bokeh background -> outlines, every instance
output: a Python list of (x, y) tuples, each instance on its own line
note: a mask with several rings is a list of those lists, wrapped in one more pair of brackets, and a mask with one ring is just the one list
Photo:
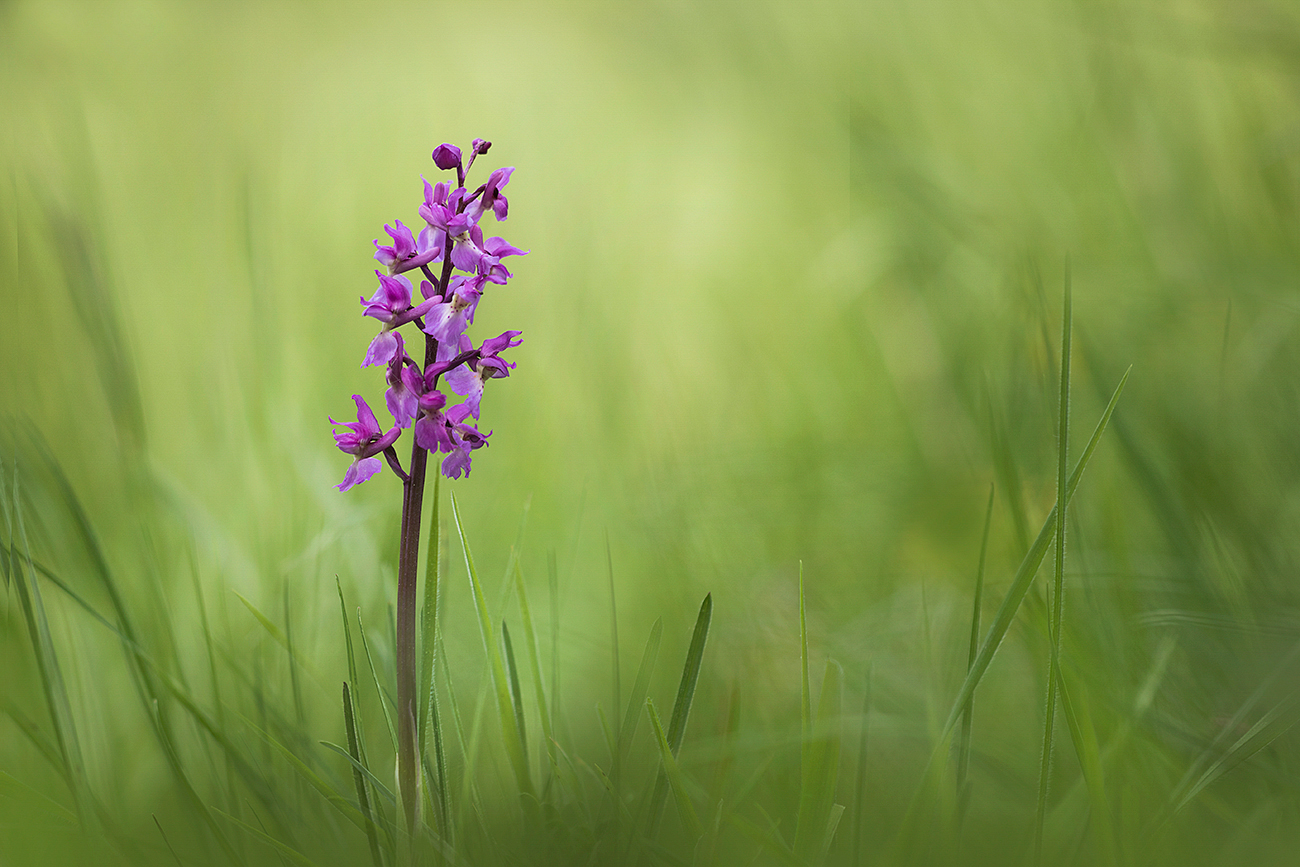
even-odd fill
[[(597, 704), (612, 706), (610, 588), (614, 590), (624, 691), (653, 619), (663, 617), (666, 637), (651, 691), (668, 704), (699, 599), (713, 593), (713, 628), (689, 739), (753, 773), (736, 809), (779, 813), (799, 791), (798, 571), (803, 564), (814, 670), (830, 655), (845, 667), (845, 749), (838, 801), (851, 803), (859, 732), (868, 729), (866, 793), (829, 855), (886, 857), (962, 677), (987, 490), (996, 485), (987, 564), (986, 622), (1054, 500), (1056, 388), (1063, 281), (1071, 274), (1075, 324), (1072, 455), (1078, 453), (1125, 369), (1132, 378), (1073, 505), (1064, 652), (1092, 701), (1120, 863), (1284, 863), (1300, 828), (1294, 658), (1300, 537), (1300, 10), (1286, 2), (884, 2), (90, 3), (0, 2), (0, 390), (7, 497), (17, 471), (32, 551), (94, 605), (109, 608), (59, 475), (75, 493), (152, 653), (214, 703), (200, 618), (210, 618), (232, 707), (279, 702), (314, 739), (342, 740), (334, 683), (346, 676), (334, 576), (367, 614), (378, 659), (392, 658), (384, 607), (393, 600), (400, 485), (388, 474), (343, 495), (334, 490), (346, 466), (325, 419), (349, 412), (354, 391), (382, 405), (379, 376), (357, 368), (373, 329), (355, 300), (373, 291), (372, 242), (395, 217), (413, 226), (433, 145), (492, 139), (483, 169), (514, 164), (506, 238), (531, 252), (480, 308), (477, 335), (522, 329), (517, 371), (484, 399), (492, 445), (453, 489), (498, 615), (515, 616), (500, 581), (515, 545), (543, 634), (555, 629), (566, 737), (573, 754), (604, 763)], [(91, 784), (150, 858), (170, 859), (149, 817), (159, 816), (183, 863), (203, 863), (209, 833), (177, 805), (176, 782), (150, 736), (116, 639), (57, 589), (46, 589), (53, 639), (64, 666)], [(969, 816), (928, 859), (1007, 863), (1026, 855), (1035, 807), (1046, 656), (1040, 583), (977, 694)], [(5, 789), (0, 844), (14, 865), (95, 846), (43, 830), (36, 802), (69, 795), (18, 719), (49, 732), (27, 633), (10, 590), (0, 647), (0, 769), (31, 789)], [(1059, 742), (1048, 851), (1077, 863), (1103, 863), (1068, 737)], [(458, 546), (450, 543), (443, 614), (449, 663), (469, 708), (485, 667)], [(290, 629), (311, 676), (293, 681), (284, 652), (234, 593)], [(488, 713), (484, 724), (486, 824), (506, 809)], [(1181, 778), (1222, 759), (1222, 774), (1169, 819)], [(197, 762), (196, 787), (220, 789), (221, 773)], [(558, 623), (547, 594), (549, 557), (556, 562)], [(715, 748), (735, 706), (738, 735)]]

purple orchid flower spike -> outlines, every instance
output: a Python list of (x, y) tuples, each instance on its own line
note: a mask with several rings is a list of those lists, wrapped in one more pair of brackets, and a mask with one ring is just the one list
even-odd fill
[(386, 267), (392, 276), (441, 259), (443, 251), (443, 241), (445, 236), (428, 227), (421, 231), (418, 240), (413, 236), (412, 231), (397, 220), (395, 229), (385, 223), (384, 230), (394, 242), (391, 246), (381, 245), (377, 239), (373, 241), (376, 251), (374, 258)]
[(369, 479), (383, 467), (381, 461), (375, 456), (390, 448), (400, 435), (400, 429), (395, 426), (386, 433), (382, 432), (372, 411), (360, 395), (353, 395), (357, 410), (358, 422), (339, 422), (329, 418), (331, 424), (342, 426), (345, 430), (335, 430), (333, 434), (339, 449), (354, 456), (354, 460), (346, 472), (342, 483), (336, 487), (342, 492)]
[[(507, 377), (516, 364), (503, 361), (498, 354), (508, 348), (520, 345), (522, 341), (517, 338), (521, 331), (507, 331), (497, 337), (486, 340), (480, 348), (478, 357), (446, 373), (445, 378), (449, 388), (455, 393), (466, 398), (463, 405), (476, 420), (480, 415), (480, 405), (485, 382), (490, 379)], [(468, 349), (468, 338), (462, 335), (462, 350)]]
[(412, 289), (410, 282), (403, 276), (390, 276), (375, 270), (381, 285), (369, 301), (362, 297), (361, 302), (365, 307), (363, 315), (379, 319), (383, 324), (383, 328), (370, 344), (362, 366), (388, 364), (399, 350), (399, 341), (394, 329), (423, 315), (435, 306), (436, 301), (428, 300), (415, 307), (411, 307)]

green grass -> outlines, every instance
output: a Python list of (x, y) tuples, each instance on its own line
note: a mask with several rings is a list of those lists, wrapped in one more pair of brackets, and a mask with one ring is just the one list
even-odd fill
[[(1300, 841), (1300, 594), (1300, 302), (1300, 111), (1294, 98), (1300, 19), (1291, 3), (1200, 0), (1179, 4), (747, 3), (397, 5), (382, 15), (342, 4), (174, 5), (13, 0), (0, 6), (0, 530), (0, 861), (17, 864), (699, 864), (1021, 864), (1190, 865), (1289, 864)], [(372, 288), (371, 238), (396, 217), (410, 225), (432, 145), (491, 137), (493, 165), (516, 165), (505, 237), (531, 252), (478, 314), (477, 333), (523, 329), (511, 378), (492, 382), (482, 408), (493, 437), (468, 480), (429, 485), (418, 656), (422, 817), (412, 842), (395, 801), (393, 612), (400, 494), (390, 474), (338, 495), (343, 466), (325, 418), (382, 392), (359, 358), (370, 335), (354, 300)]]

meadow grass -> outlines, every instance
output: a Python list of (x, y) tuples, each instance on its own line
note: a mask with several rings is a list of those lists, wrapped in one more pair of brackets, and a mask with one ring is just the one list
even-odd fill
[[(597, 4), (494, 3), (473, 10), (398, 3), (382, 18), (343, 5), (77, 4), (48, 1), (1, 4), (0, 380), (0, 863), (193, 864), (1285, 864), (1300, 844), (1300, 623), (1294, 577), (1300, 558), (1300, 303), (1300, 114), (1294, 99), (1300, 19), (1288, 3), (1075, 4), (648, 3), (616, 10)], [(397, 486), (387, 475), (339, 496), (343, 466), (325, 422), (360, 385), (356, 296), (369, 288), (370, 239), (406, 207), (433, 144), (479, 136), (513, 166), (511, 240), (531, 251), (481, 327), (523, 327), (512, 384), (484, 398), (495, 432), (471, 479), (428, 486), (417, 657), (421, 810), (408, 830), (395, 779)], [(475, 60), (448, 88), (448, 44)]]

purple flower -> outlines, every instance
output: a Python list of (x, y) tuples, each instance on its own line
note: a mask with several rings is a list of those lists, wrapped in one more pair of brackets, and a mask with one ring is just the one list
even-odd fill
[(419, 397), (420, 418), (415, 422), (414, 435), (418, 446), (432, 452), (446, 452), (452, 450), (454, 446), (446, 416), (442, 411), (446, 403), (446, 397), (439, 391), (430, 389)]
[[(424, 201), (418, 210), (420, 216), (437, 232), (456, 238), (467, 233), (473, 221), (466, 214), (458, 213), (465, 191), (462, 186), (450, 191), (448, 183), (442, 182), (431, 184), (425, 178), (424, 182), (425, 192)], [(439, 237), (438, 245), (445, 249), (445, 238)]]
[(444, 361), (454, 357), (459, 351), (459, 341), (468, 324), (472, 322), (475, 309), (482, 293), (484, 278), (478, 277), (469, 278), (458, 275), (450, 281), (451, 286), (447, 301), (440, 301), (429, 309), (424, 328), (425, 332), (439, 341), (437, 360)]
[(398, 274), (441, 259), (442, 255), (444, 235), (428, 227), (421, 231), (418, 241), (414, 238), (410, 229), (406, 227), (398, 219), (395, 229), (385, 224), (384, 229), (394, 243), (390, 246), (381, 245), (377, 239), (373, 241), (376, 251), (374, 258), (386, 267), (390, 274)]
[(345, 491), (369, 479), (383, 467), (381, 461), (373, 456), (381, 453), (395, 442), (401, 433), (397, 426), (382, 434), (374, 414), (360, 395), (353, 395), (357, 410), (358, 422), (339, 422), (329, 418), (331, 424), (342, 426), (345, 430), (335, 430), (333, 434), (339, 449), (354, 456), (354, 460), (346, 472), (342, 483), (336, 487), (341, 491)]
[(418, 398), (424, 391), (424, 381), (413, 361), (405, 354), (401, 335), (394, 332), (398, 342), (397, 349), (392, 359), (388, 364), (386, 376), (389, 387), (385, 396), (388, 408), (399, 428), (406, 428), (410, 426), (419, 409)]
[(482, 195), (466, 207), (465, 212), (476, 224), (484, 212), (490, 209), (498, 221), (504, 221), (508, 214), (508, 200), (500, 191), (508, 182), (515, 167), (505, 167), (493, 171), (483, 189)]
[(381, 332), (372, 340), (363, 363), (362, 367), (378, 364), (387, 364), (399, 350), (399, 343), (393, 329), (422, 315), (434, 307), (436, 300), (427, 300), (416, 307), (411, 307), (412, 284), (404, 277), (386, 275), (376, 270), (381, 285), (369, 301), (362, 297), (361, 302), (365, 307), (363, 315), (378, 319), (384, 324)]
[[(453, 392), (466, 398), (464, 405), (475, 419), (479, 419), (481, 398), (486, 381), (493, 378), (503, 378), (509, 376), (509, 370), (514, 368), (516, 364), (506, 362), (499, 358), (499, 352), (518, 345), (523, 341), (516, 339), (521, 331), (506, 331), (498, 337), (484, 341), (480, 348), (478, 357), (444, 374), (448, 385)], [(468, 339), (462, 336), (462, 350), (467, 349)]]
[(467, 476), (470, 471), (471, 452), (488, 444), (487, 439), (492, 433), (483, 434), (471, 425), (464, 423), (465, 418), (470, 412), (465, 404), (460, 404), (447, 411), (446, 418), (456, 446), (442, 464), (443, 475), (456, 480), (462, 472)]
[(456, 146), (444, 143), (435, 148), (432, 154), (433, 160), (439, 169), (446, 170), (454, 169), (460, 167), (462, 157), (460, 149)]

